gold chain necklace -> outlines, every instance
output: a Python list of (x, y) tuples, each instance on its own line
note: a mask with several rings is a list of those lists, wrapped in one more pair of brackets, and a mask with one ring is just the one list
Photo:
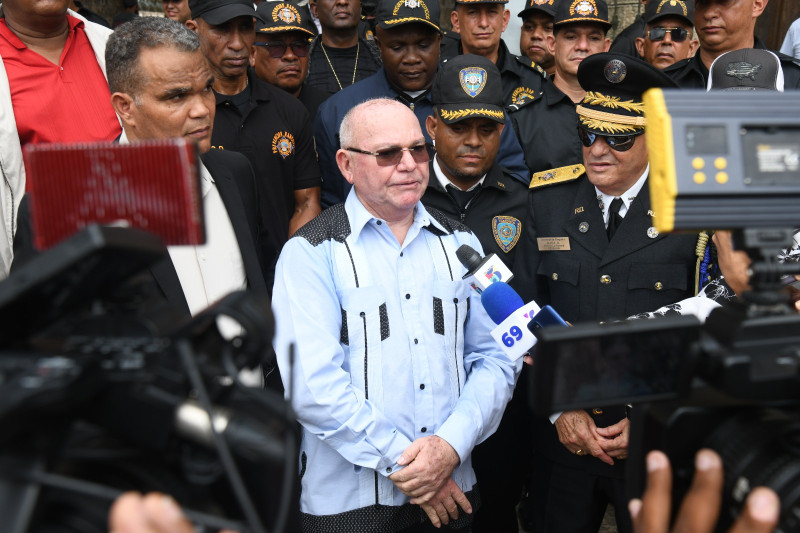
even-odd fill
[[(320, 39), (320, 45), (322, 49), (327, 61), (330, 68), (340, 89), (340, 90), (344, 89), (333, 66), (329, 58), (324, 45)], [(351, 85), (354, 84), (356, 76), (358, 60), (360, 48), (360, 41), (357, 41), (357, 48)]]

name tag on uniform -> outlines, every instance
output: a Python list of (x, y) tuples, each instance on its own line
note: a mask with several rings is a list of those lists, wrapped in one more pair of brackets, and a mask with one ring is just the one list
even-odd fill
[(542, 238), (537, 238), (538, 248), (541, 251), (566, 251), (570, 250), (569, 237), (544, 237)]

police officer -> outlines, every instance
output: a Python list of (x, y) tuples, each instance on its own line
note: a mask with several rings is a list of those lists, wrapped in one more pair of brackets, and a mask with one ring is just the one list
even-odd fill
[[(528, 188), (496, 162), (504, 120), (500, 72), (492, 62), (482, 57), (468, 54), (458, 56), (447, 62), (436, 76), (432, 89), (433, 115), (426, 119), (426, 128), (436, 147), (436, 154), (430, 165), (430, 179), (422, 202), (427, 207), (433, 207), (468, 226), (478, 238), (486, 254), (496, 253), (515, 275), (510, 284), (516, 288), (534, 281), (515, 268), (515, 259), (519, 254), (521, 238), (527, 227)], [(514, 531), (518, 529), (515, 508), (521, 494), (530, 454), (530, 419), (527, 414), (527, 395), (520, 381), (496, 433), (474, 449), (472, 457), (481, 496), (481, 506), (475, 515), (473, 532)]]
[[(432, 113), (430, 90), (440, 61), (439, 1), (425, 0), (379, 0), (376, 16), (376, 41), (383, 59), (383, 67), (374, 75), (334, 95), (322, 104), (314, 121), (314, 132), (323, 177), (322, 206), (327, 207), (344, 201), (351, 187), (343, 178), (335, 160), (335, 154), (339, 148), (338, 129), (346, 113), (356, 105), (369, 99), (383, 97), (395, 99), (410, 107), (420, 121), (420, 126), (428, 141), (424, 120)], [(499, 161), (527, 184), (528, 173), (521, 147), (510, 125), (502, 131)]]
[[(692, 294), (697, 235), (660, 235), (652, 225), (653, 212), (647, 182), (649, 167), (642, 94), (647, 88), (675, 86), (665, 74), (642, 60), (621, 54), (599, 53), (582, 61), (577, 78), (588, 93), (577, 108), (585, 171), (580, 173), (554, 171), (532, 180), (530, 202), (535, 232), (527, 232), (532, 250), (526, 250), (525, 261), (533, 260), (537, 266), (538, 303), (551, 305), (570, 323), (621, 318), (681, 300)], [(627, 455), (629, 426), (624, 407), (616, 406), (585, 411), (569, 411), (538, 420), (534, 430), (535, 454), (532, 485), (537, 531), (596, 533), (608, 503), (614, 504), (619, 532), (632, 531), (624, 488), (624, 460)]]
[(455, 7), (451, 14), (451, 22), (454, 30), (460, 34), (460, 42), (459, 53), (480, 55), (495, 63), (501, 73), (503, 92), (503, 99), (506, 106), (514, 104), (528, 94), (537, 92), (547, 75), (543, 69), (526, 57), (511, 54), (501, 37), (507, 26), (511, 14), (505, 7), (509, 0), (456, 0)]
[[(665, 72), (682, 88), (706, 89), (709, 69), (715, 58), (726, 52), (747, 48), (767, 49), (765, 45), (754, 33), (757, 18), (762, 14), (767, 5), (767, 0), (739, 0), (732, 2), (725, 0), (697, 0), (695, 4), (694, 23), (700, 44), (699, 48), (694, 57), (678, 62), (666, 68)], [(790, 89), (800, 88), (800, 66), (795, 59), (776, 52), (780, 59), (785, 79), (785, 88)], [(676, 2), (688, 2), (692, 0), (669, 0)]]
[(582, 161), (581, 146), (576, 129), (577, 120), (575, 105), (585, 97), (585, 91), (578, 81), (577, 74), (579, 62), (590, 55), (608, 50), (610, 42), (606, 35), (611, 25), (608, 19), (608, 9), (605, 0), (583, 0), (574, 7), (571, 1), (562, 1), (558, 3), (554, 24), (554, 34), (548, 38), (549, 51), (554, 55), (555, 74), (543, 84), (536, 93), (520, 95), (508, 110), (524, 152), (527, 166), (534, 174), (555, 168), (567, 167), (573, 172)]
[(690, 0), (671, 0), (667, 2), (652, 2), (647, 5), (644, 15), (646, 26), (644, 35), (636, 38), (636, 47), (639, 56), (658, 68), (663, 69), (681, 60), (694, 56), (697, 46), (697, 42), (693, 37), (694, 3)]
[(550, 75), (554, 74), (555, 68), (553, 56), (547, 48), (547, 36), (553, 34), (553, 28), (556, 6), (555, 0), (528, 0), (526, 8), (518, 13), (518, 17), (522, 18), (523, 24), (520, 33), (520, 52), (536, 63)]

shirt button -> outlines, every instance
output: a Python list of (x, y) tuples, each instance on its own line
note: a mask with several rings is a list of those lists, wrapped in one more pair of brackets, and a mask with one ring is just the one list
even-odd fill
[(425, 384), (420, 384), (419, 387), (422, 390), (426, 389), (425, 388)]
[(378, 224), (376, 225), (382, 225), (382, 221), (380, 220), (379, 219), (376, 223)]
[(402, 251), (400, 254), (400, 257), (403, 257), (404, 255), (404, 254)]
[(457, 303), (459, 302), (458, 298), (454, 298), (453, 302), (454, 300), (454, 303), (458, 304)]
[(659, 281), (654, 284), (654, 286), (655, 290), (660, 291), (663, 289), (663, 285), (662, 282)]
[[(417, 340), (415, 337), (414, 342), (415, 345), (418, 344), (418, 338)], [(424, 386), (423, 387), (424, 389)]]
[(363, 312), (360, 312), (360, 316), (363, 317), (365, 317), (365, 312), (361, 311)]
[(387, 473), (391, 473), (392, 470), (391, 467), (387, 467), (386, 470)]
[(600, 283), (606, 285), (610, 284), (612, 281), (610, 276), (605, 274), (603, 275), (602, 275), (600, 279)]
[(405, 296), (406, 299), (410, 299), (411, 295), (407, 293)]
[(422, 427), (421, 430), (422, 434), (423, 433), (427, 432), (427, 428), (426, 427)]

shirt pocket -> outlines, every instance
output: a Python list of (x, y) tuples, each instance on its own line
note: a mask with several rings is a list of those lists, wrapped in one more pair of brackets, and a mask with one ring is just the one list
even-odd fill
[[(569, 302), (569, 309), (573, 309), (577, 312), (581, 305), (579, 285), (581, 264), (577, 258), (561, 254), (557, 252), (543, 254), (537, 269), (537, 275), (546, 279), (549, 290), (549, 302), (565, 302)], [(548, 302), (539, 302), (543, 304)]]
[(364, 287), (344, 290), (337, 292), (341, 303), (342, 323), (340, 334), (340, 340), (346, 355), (343, 367), (350, 375), (352, 384), (364, 393), (364, 397), (373, 401), (382, 396), (381, 370), (382, 362), (382, 341), (388, 339), (391, 333), (387, 310), (385, 295), (380, 287)]
[(633, 263), (630, 269), (628, 278), (629, 308), (625, 311), (630, 315), (639, 312), (650, 311), (681, 300), (688, 296), (688, 273), (686, 264), (659, 264)]

